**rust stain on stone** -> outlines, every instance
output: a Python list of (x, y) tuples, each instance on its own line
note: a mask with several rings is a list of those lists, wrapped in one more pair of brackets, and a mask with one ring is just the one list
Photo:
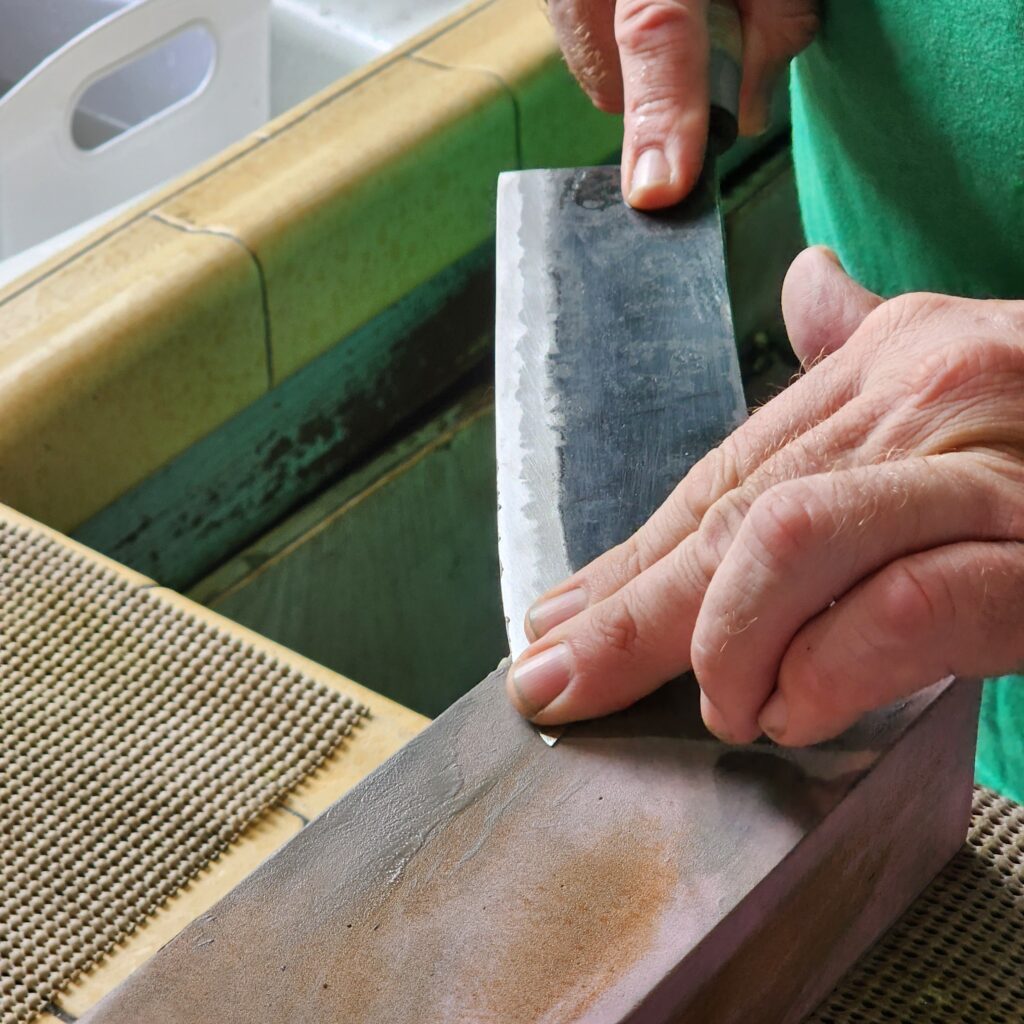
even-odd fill
[(676, 883), (676, 873), (659, 844), (643, 842), (641, 826), (606, 837), (596, 848), (570, 851), (547, 867), (540, 885), (521, 894), (518, 910), (493, 957), (489, 971), (481, 961), (476, 991), (467, 992), (467, 1004), (485, 1011), (479, 1019), (507, 1022), (535, 1022), (553, 1014), (558, 1020), (578, 1019), (650, 946), (656, 936), (661, 913)]
[[(338, 922), (345, 935), (339, 957), (324, 972), (325, 981), (358, 994), (347, 1019), (353, 1022), (417, 1019), (459, 1024), (535, 1024), (578, 1020), (641, 959), (657, 938), (663, 914), (679, 884), (679, 862), (656, 820), (640, 813), (601, 832), (599, 839), (573, 825), (530, 822), (512, 806), (495, 821), (480, 820), (480, 808), (470, 808), (413, 858), (377, 910), (359, 922)], [(590, 796), (598, 813), (602, 805)]]

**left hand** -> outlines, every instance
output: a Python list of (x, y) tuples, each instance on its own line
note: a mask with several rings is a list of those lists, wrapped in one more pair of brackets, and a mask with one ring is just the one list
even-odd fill
[[(604, 112), (623, 112), (622, 181), (626, 201), (637, 208), (654, 209), (675, 204), (691, 191), (703, 166), (708, 127), (709, 0), (548, 0), (549, 15), (568, 66), (595, 105)], [(743, 61), (739, 106), (739, 130), (742, 135), (756, 135), (768, 127), (774, 88), (792, 58), (810, 43), (818, 29), (818, 0), (732, 0), (742, 23)]]
[(952, 674), (982, 677), (1016, 670), (1024, 660), (1024, 301), (971, 300), (932, 294), (910, 294), (884, 302), (848, 278), (830, 252), (819, 247), (800, 254), (787, 276), (782, 300), (791, 340), (808, 371), (696, 465), (642, 530), (539, 599), (527, 620), (531, 644), (509, 673), (509, 695), (520, 711), (539, 724), (557, 724), (619, 710), (691, 667), (700, 685), (705, 723), (724, 740), (746, 744), (763, 732), (784, 745), (805, 745), (837, 735), (864, 714)]

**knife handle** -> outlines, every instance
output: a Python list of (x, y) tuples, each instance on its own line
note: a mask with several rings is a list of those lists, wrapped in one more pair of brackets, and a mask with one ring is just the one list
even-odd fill
[(709, 146), (716, 154), (722, 153), (732, 145), (738, 134), (738, 116), (742, 58), (742, 29), (738, 11), (732, 0), (709, 0), (708, 21), (710, 41), (709, 82), (710, 103)]

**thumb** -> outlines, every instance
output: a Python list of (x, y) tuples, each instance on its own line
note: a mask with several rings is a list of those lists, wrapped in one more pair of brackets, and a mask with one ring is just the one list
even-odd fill
[(795, 353), (805, 367), (841, 348), (868, 314), (883, 302), (882, 298), (864, 288), (847, 275), (835, 253), (824, 245), (806, 249), (798, 255), (789, 268), (782, 289), (782, 310), (791, 345)]

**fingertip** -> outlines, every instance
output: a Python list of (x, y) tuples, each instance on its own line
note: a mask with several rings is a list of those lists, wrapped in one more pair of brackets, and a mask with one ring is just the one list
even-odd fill
[(539, 651), (529, 647), (510, 668), (506, 678), (506, 687), (513, 704), (522, 715), (534, 721), (540, 721), (539, 717), (568, 687), (573, 677), (573, 657), (566, 643), (556, 643)]
[(514, 709), (524, 718), (530, 719), (533, 711), (523, 699), (516, 684), (514, 674), (511, 669), (506, 673), (505, 682), (505, 688), (507, 697)]
[(674, 204), (681, 197), (680, 183), (663, 150), (656, 148), (649, 148), (637, 155), (632, 167), (623, 177), (623, 192), (627, 202), (636, 209), (651, 210)]
[(776, 690), (763, 707), (758, 717), (758, 724), (764, 734), (777, 743), (781, 744), (785, 743), (789, 717), (788, 701), (786, 696), (781, 690)]
[(837, 699), (841, 694), (828, 695), (834, 691), (823, 675), (809, 644), (795, 639), (779, 666), (777, 687), (760, 712), (758, 721), (765, 734), (778, 745), (793, 748), (810, 746), (834, 738), (856, 722), (861, 714)]
[(760, 96), (754, 96), (748, 102), (741, 104), (738, 119), (738, 133), (741, 137), (750, 138), (761, 136), (767, 132), (771, 122), (771, 98), (770, 93), (767, 99)]
[(533, 644), (540, 638), (533, 628), (530, 611), (528, 611), (523, 620), (523, 630), (529, 644)]
[[(636, 143), (623, 154), (622, 169), (623, 196), (634, 209), (650, 211), (666, 208), (682, 201), (694, 188), (703, 167), (705, 147), (703, 141), (696, 145), (692, 145), (672, 132), (663, 144), (650, 144), (641, 149)], [(696, 133), (702, 141), (706, 130), (706, 124), (686, 133), (687, 138)]]
[(553, 629), (579, 614), (587, 608), (589, 601), (587, 593), (582, 587), (572, 587), (571, 589), (549, 596), (544, 597), (535, 602), (527, 612), (524, 627), (527, 636), (531, 643), (543, 637)]
[(700, 716), (709, 732), (724, 743), (735, 743), (732, 732), (722, 714), (713, 704), (708, 694), (700, 690)]

